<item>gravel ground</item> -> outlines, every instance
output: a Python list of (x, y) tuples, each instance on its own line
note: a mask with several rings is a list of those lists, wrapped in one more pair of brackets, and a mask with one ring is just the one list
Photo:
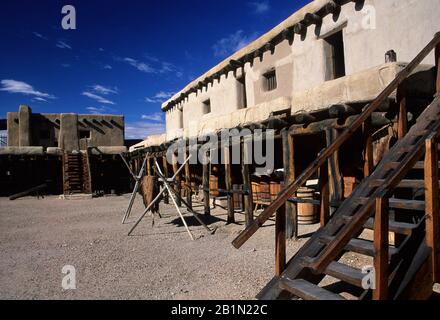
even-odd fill
[[(129, 238), (127, 234), (134, 220), (142, 210), (141, 199), (137, 199), (134, 207), (132, 220), (126, 225), (121, 225), (121, 219), (129, 199), (128, 195), (120, 197), (110, 197), (88, 200), (60, 200), (56, 197), (47, 197), (41, 200), (26, 198), (14, 201), (0, 197), (0, 299), (252, 299), (271, 278), (274, 271), (274, 224), (272, 220), (238, 251), (230, 243), (243, 228), (243, 224), (225, 226), (226, 215), (224, 209), (213, 210), (212, 225), (219, 227), (215, 235), (211, 235), (189, 218), (188, 222), (196, 237), (197, 241), (191, 241), (172, 206), (161, 206), (163, 219), (157, 219), (153, 228), (151, 218), (146, 218)], [(77, 290), (64, 291), (61, 286), (63, 276), (62, 269), (67, 264), (76, 268)], [(288, 243), (288, 251), (291, 256), (308, 238), (304, 238), (297, 242)], [(301, 232), (308, 233), (317, 228), (313, 227), (301, 227)]]
[[(26, 198), (14, 201), (0, 197), (0, 299), (176, 299), (180, 300), (205, 299), (215, 300), (224, 299), (253, 299), (272, 277), (274, 272), (274, 221), (270, 220), (238, 251), (230, 243), (243, 228), (243, 215), (237, 214), (238, 224), (225, 226), (226, 211), (220, 208), (213, 210), (210, 225), (218, 228), (213, 236), (186, 214), (188, 223), (197, 240), (191, 241), (173, 206), (161, 206), (162, 219), (156, 218), (154, 227), (150, 216), (144, 219), (131, 237), (127, 236), (128, 231), (144, 208), (139, 196), (135, 203), (131, 220), (125, 226), (120, 223), (130, 195), (125, 196), (83, 200), (61, 200), (56, 197), (48, 197), (44, 199)], [(70, 264), (76, 268), (77, 290), (63, 290), (61, 285), (63, 277), (62, 268)], [(307, 241), (310, 235), (318, 226), (300, 226), (300, 241), (288, 243), (287, 249), (289, 258)], [(345, 263), (360, 268), (373, 263), (370, 258), (348, 252), (342, 259)], [(321, 285), (332, 285), (336, 280), (326, 276)], [(354, 298), (348, 294), (341, 294), (347, 298)], [(202, 211), (200, 206), (194, 209)], [(437, 285), (435, 291), (440, 292)]]

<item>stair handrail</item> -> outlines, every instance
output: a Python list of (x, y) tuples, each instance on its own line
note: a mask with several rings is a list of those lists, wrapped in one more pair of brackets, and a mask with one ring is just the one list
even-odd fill
[[(379, 95), (376, 99), (367, 106), (364, 110), (338, 138), (329, 146), (297, 177), (295, 181), (291, 183), (283, 189), (275, 200), (243, 231), (234, 239), (232, 243), (234, 247), (238, 249), (254, 234), (263, 226), (266, 221), (276, 213), (301, 186), (305, 184), (316, 171), (327, 162), (330, 157), (341, 147), (384, 102), (414, 70), (436, 47), (440, 47), (440, 32), (437, 32), (434, 37), (427, 45), (404, 69), (400, 71), (396, 77)], [(436, 65), (439, 60), (436, 53)]]

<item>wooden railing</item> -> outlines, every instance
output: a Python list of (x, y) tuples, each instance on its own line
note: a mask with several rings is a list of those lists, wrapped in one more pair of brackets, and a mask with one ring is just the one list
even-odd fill
[(365, 109), (356, 119), (330, 146), (323, 150), (315, 161), (301, 174), (297, 177), (295, 181), (285, 187), (276, 200), (261, 213), (232, 243), (234, 247), (239, 248), (256, 232), (263, 226), (265, 222), (277, 212), (276, 219), (276, 275), (280, 275), (285, 266), (285, 205), (289, 198), (313, 176), (318, 170), (324, 166), (332, 155), (339, 150), (340, 147), (358, 130), (385, 101), (405, 80), (424, 59), (435, 49), (435, 58), (437, 70), (437, 92), (440, 93), (440, 32), (438, 32), (425, 48), (408, 64), (386, 88), (381, 93), (373, 102), (368, 105)]

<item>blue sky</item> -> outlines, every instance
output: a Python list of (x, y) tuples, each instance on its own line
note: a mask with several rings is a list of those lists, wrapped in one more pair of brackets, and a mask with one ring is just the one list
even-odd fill
[[(20, 104), (29, 104), (35, 113), (99, 113), (124, 114), (126, 123), (126, 138), (140, 138), (164, 132), (164, 115), (160, 110), (161, 102), (238, 49), (272, 28), (310, 0), (160, 0), (84, 0), (78, 1), (38, 0), (1, 0), (0, 5), (0, 37), (2, 45), (0, 51), (0, 118), (5, 118), (7, 111), (16, 111)], [(68, 3), (76, 8), (77, 30), (64, 30), (61, 26), (61, 8)]]

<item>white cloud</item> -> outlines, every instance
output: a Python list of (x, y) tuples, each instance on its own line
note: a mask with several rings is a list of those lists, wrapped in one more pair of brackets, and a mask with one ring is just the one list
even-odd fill
[(161, 91), (157, 93), (152, 97), (146, 97), (145, 100), (148, 103), (162, 103), (169, 99), (170, 98), (176, 93), (172, 92), (169, 92)]
[[(1, 80), (1, 86), (0, 91), (3, 91), (11, 93), (18, 93), (31, 96), (35, 99), (39, 98), (44, 99), (56, 99), (53, 95), (35, 90), (32, 85), (26, 83), (21, 81), (11, 80), (5, 79), (7, 80)], [(38, 100), (41, 101), (43, 100)]]
[(100, 85), (94, 85), (92, 88), (94, 91), (100, 94), (106, 95), (113, 94), (118, 94), (118, 88), (116, 87), (107, 87)]
[(83, 91), (82, 95), (95, 100), (100, 103), (104, 104), (115, 105), (115, 103), (114, 102), (103, 97), (90, 92), (86, 92), (88, 91), (84, 92)]
[(116, 111), (115, 109), (104, 106), (100, 106), (98, 107), (87, 107), (86, 109), (92, 114), (105, 114), (117, 112)]
[(142, 115), (142, 119), (156, 122), (163, 122), (163, 113), (159, 112), (157, 112), (152, 114), (146, 115)]
[(268, 2), (269, 1), (252, 1), (254, 2), (249, 2), (248, 5), (252, 7), (254, 13), (257, 14), (261, 14), (266, 12), (270, 10), (270, 6)]
[(125, 127), (125, 134), (127, 139), (144, 139), (151, 135), (156, 135), (165, 133), (165, 124), (157, 122), (134, 122), (132, 123), (127, 123)]
[(239, 50), (244, 47), (257, 38), (257, 33), (253, 33), (252, 35), (245, 35), (243, 30), (239, 30), (225, 38), (221, 39), (214, 44), (212, 48), (215, 56), (221, 57), (225, 57)]
[(72, 49), (72, 47), (65, 42), (60, 40), (60, 41), (57, 42), (56, 47), (63, 49)]
[(65, 68), (68, 68), (72, 65), (65, 63), (61, 65), (61, 66)]
[(138, 70), (142, 72), (149, 73), (154, 73), (156, 72), (154, 68), (153, 68), (149, 65), (143, 62), (127, 57), (122, 60)]
[(33, 100), (39, 101), (42, 102), (47, 102), (47, 100), (43, 98), (39, 97), (35, 97)]
[(33, 32), (33, 35), (38, 38), (45, 40), (48, 40), (48, 38), (41, 34), (37, 32)]
[(114, 68), (110, 65), (105, 65), (103, 68), (103, 69), (108, 70), (110, 70)]

